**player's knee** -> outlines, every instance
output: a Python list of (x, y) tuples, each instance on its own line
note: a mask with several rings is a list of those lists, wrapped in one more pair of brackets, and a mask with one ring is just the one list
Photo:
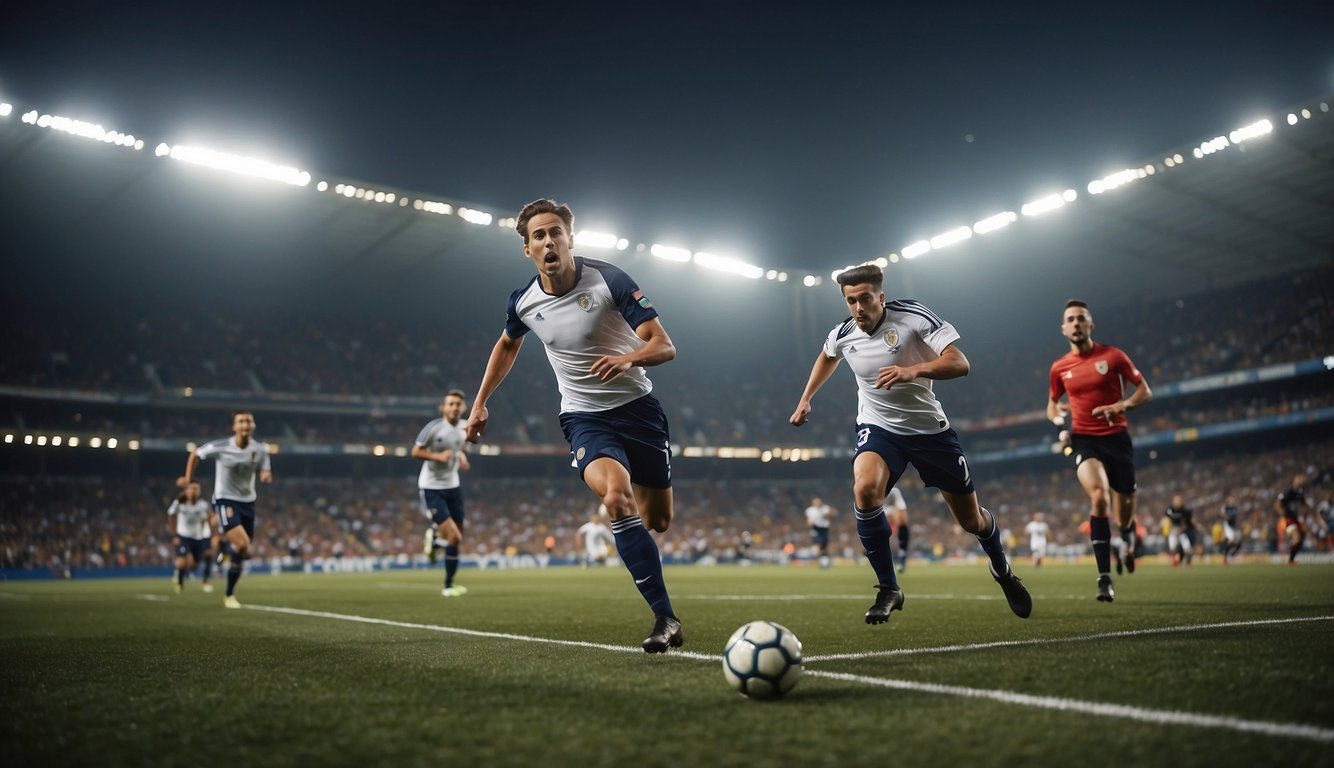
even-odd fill
[(873, 509), (882, 505), (884, 500), (883, 486), (878, 483), (866, 481), (854, 481), (854, 498), (856, 505), (859, 509)]
[(638, 514), (638, 512), (633, 495), (628, 489), (610, 489), (601, 497), (602, 503), (606, 508), (611, 519), (616, 520)]
[(669, 507), (668, 509), (657, 509), (649, 510), (649, 514), (646, 516), (645, 525), (655, 532), (660, 533), (666, 532), (669, 528), (672, 520), (672, 511)]

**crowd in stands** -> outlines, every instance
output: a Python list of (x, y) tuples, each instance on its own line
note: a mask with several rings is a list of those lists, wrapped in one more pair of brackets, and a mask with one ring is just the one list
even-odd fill
[[(171, 533), (165, 511), (177, 491), (171, 478), (143, 480), (65, 477), (0, 477), (0, 568), (65, 571), (166, 565), (172, 560)], [(359, 556), (420, 556), (425, 525), (413, 477), (363, 479), (293, 478), (284, 476), (278, 460), (275, 483), (261, 487), (255, 553), (260, 558), (287, 557), (298, 561)], [(744, 532), (751, 536), (753, 552), (799, 552), (811, 543), (802, 509), (817, 495), (836, 507), (832, 551), (854, 559), (861, 556), (848, 503), (850, 479), (719, 480), (689, 476), (690, 465), (684, 465), (674, 486), (678, 512), (671, 529), (659, 537), (664, 557), (674, 561), (735, 558)], [(1268, 552), (1274, 545), (1274, 500), (1297, 472), (1307, 476), (1312, 530), (1328, 529), (1334, 486), (1334, 441), (1273, 451), (1142, 462), (1139, 472), (1139, 518), (1148, 531), (1150, 551), (1162, 549), (1162, 514), (1174, 493), (1182, 493), (1206, 533), (1221, 519), (1220, 508), (1229, 493), (1237, 498), (1249, 552)], [(560, 480), (519, 479), (464, 481), (467, 504), (464, 556), (546, 553), (546, 537), (554, 537), (554, 557), (573, 557), (576, 529), (597, 509), (593, 498), (572, 473)], [(1069, 469), (1029, 474), (990, 468), (977, 481), (980, 501), (998, 515), (1016, 557), (1027, 551), (1021, 531), (1034, 512), (1042, 511), (1052, 528), (1054, 545), (1083, 552), (1088, 538), (1077, 529), (1088, 516), (1088, 503)], [(975, 539), (958, 529), (934, 489), (925, 489), (911, 471), (900, 485), (908, 499), (915, 553), (930, 558), (969, 556), (977, 551)]]

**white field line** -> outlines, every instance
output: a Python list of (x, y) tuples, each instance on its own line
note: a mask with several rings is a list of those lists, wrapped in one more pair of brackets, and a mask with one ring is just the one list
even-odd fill
[(819, 662), (876, 658), (935, 653), (947, 653), (1009, 647), (1035, 646), (1134, 637), (1149, 635), (1245, 627), (1261, 626), (1334, 620), (1334, 614), (1324, 616), (1224, 622), (1117, 631), (1065, 637), (998, 641), (928, 647), (811, 656), (806, 658), (806, 662)]
[(1188, 725), (1207, 728), (1215, 728), (1280, 737), (1297, 738), (1322, 742), (1334, 742), (1334, 730), (1310, 725), (1249, 720), (1239, 718), (1084, 701), (1065, 698), (1033, 695), (1001, 690), (980, 689), (957, 686), (878, 678), (844, 673), (807, 670), (806, 675), (895, 689), (969, 698), (985, 699), (1010, 704), (1134, 720), (1160, 725)]
[[(990, 700), (1008, 704), (1083, 713), (1165, 725), (1188, 725), (1334, 743), (1334, 730), (1310, 725), (1248, 720), (1239, 718), (1154, 709), (1026, 694), (1002, 690), (993, 690), (889, 679), (808, 669), (805, 673), (811, 676), (894, 689)], [(621, 653), (642, 654), (642, 648), (456, 628), (318, 611), (271, 606), (245, 605), (248, 610), (310, 617), (486, 638), (594, 649)], [(1334, 619), (1334, 615), (1301, 619), (1264, 620), (1178, 627), (1089, 636), (1085, 638), (1185, 631), (1215, 627), (1253, 626)], [(666, 656), (719, 663), (720, 655), (673, 651)], [(806, 662), (844, 657), (807, 657)], [(1025, 644), (1057, 641), (1019, 641)]]

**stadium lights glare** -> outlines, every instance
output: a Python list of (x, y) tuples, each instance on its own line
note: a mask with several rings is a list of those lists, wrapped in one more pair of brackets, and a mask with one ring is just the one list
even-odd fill
[(652, 255), (666, 260), (678, 262), (690, 262), (692, 254), (688, 249), (655, 243), (651, 246), (650, 251)]
[(83, 138), (124, 147), (140, 149), (144, 145), (132, 135), (113, 130), (105, 130), (102, 125), (58, 115), (42, 114), (38, 117), (35, 110), (24, 115), (22, 120), (26, 123), (59, 131)]
[(1025, 204), (1021, 208), (1021, 213), (1025, 216), (1037, 216), (1063, 207), (1067, 201), (1065, 195), (1058, 193), (1054, 193), (1037, 199)]
[(1122, 186), (1136, 180), (1144, 178), (1148, 175), (1148, 171), (1145, 167), (1136, 169), (1125, 169), (1108, 175), (1100, 179), (1090, 182), (1087, 188), (1090, 194), (1096, 195)]
[(5, 444), (12, 444), (14, 441), (14, 434), (6, 434), (4, 440)]
[(116, 448), (118, 444), (118, 439), (113, 437), (107, 439), (105, 444), (107, 448), (112, 449)]
[(67, 442), (69, 447), (78, 447), (80, 444), (80, 438), (76, 436), (71, 436)]
[[(101, 447), (103, 442), (101, 438), (96, 436), (89, 439), (89, 447), (96, 449)], [(188, 449), (193, 452), (194, 448), (192, 447)]]
[(44, 446), (47, 444), (48, 440), (47, 436), (43, 435), (38, 435), (36, 439), (36, 444), (39, 446)]
[(905, 259), (913, 259), (930, 251), (932, 246), (930, 242), (925, 240), (921, 240), (910, 244), (901, 249), (901, 253)]
[(738, 259), (702, 252), (696, 252), (693, 257), (695, 263), (706, 268), (742, 276), (751, 279), (758, 279), (764, 276), (763, 268)]
[(492, 214), (484, 211), (461, 207), (457, 209), (457, 215), (467, 222), (479, 225), (488, 225), (492, 223), (493, 219)]
[(1263, 119), (1229, 132), (1229, 139), (1233, 144), (1237, 144), (1272, 133), (1273, 127), (1272, 123), (1267, 119)]
[(574, 235), (574, 241), (578, 247), (587, 247), (603, 249), (611, 249), (616, 247), (621, 240), (614, 234), (585, 230), (581, 230)]
[(414, 202), (414, 207), (423, 211), (443, 215), (447, 215), (453, 213), (453, 207), (445, 203), (434, 201), (427, 201), (419, 200)]
[(200, 165), (222, 171), (274, 181), (296, 186), (307, 186), (312, 176), (308, 173), (291, 166), (279, 165), (262, 160), (195, 146), (177, 145), (171, 147), (168, 156), (174, 160)]
[(943, 248), (962, 242), (972, 237), (973, 233), (971, 228), (967, 226), (961, 226), (952, 229), (933, 237), (929, 241), (930, 245), (933, 250), (937, 250)]
[(986, 234), (1003, 228), (1018, 220), (1018, 215), (1011, 211), (1006, 211), (1001, 213), (986, 217), (980, 220), (973, 225), (973, 231), (977, 234)]
[(0, 117), (8, 117), (12, 112), (13, 108), (12, 104), (5, 102), (0, 102)]

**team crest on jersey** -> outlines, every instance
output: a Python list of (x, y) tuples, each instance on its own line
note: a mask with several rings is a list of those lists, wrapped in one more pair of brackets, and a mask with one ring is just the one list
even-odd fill
[(893, 328), (889, 328), (885, 333), (883, 338), (887, 346), (893, 352), (897, 352), (899, 341), (897, 330)]
[(250, 459), (252, 462), (257, 461), (258, 456), (258, 452), (256, 451), (251, 451), (250, 455)]
[(1107, 375), (1109, 368), (1107, 361), (1103, 360), (1095, 361), (1095, 370), (1101, 375)]
[(577, 297), (577, 303), (580, 309), (586, 312), (593, 306), (593, 298), (591, 293), (586, 292)]
[(650, 300), (642, 294), (641, 290), (635, 290), (632, 295), (633, 299), (644, 309), (649, 309), (653, 306)]

